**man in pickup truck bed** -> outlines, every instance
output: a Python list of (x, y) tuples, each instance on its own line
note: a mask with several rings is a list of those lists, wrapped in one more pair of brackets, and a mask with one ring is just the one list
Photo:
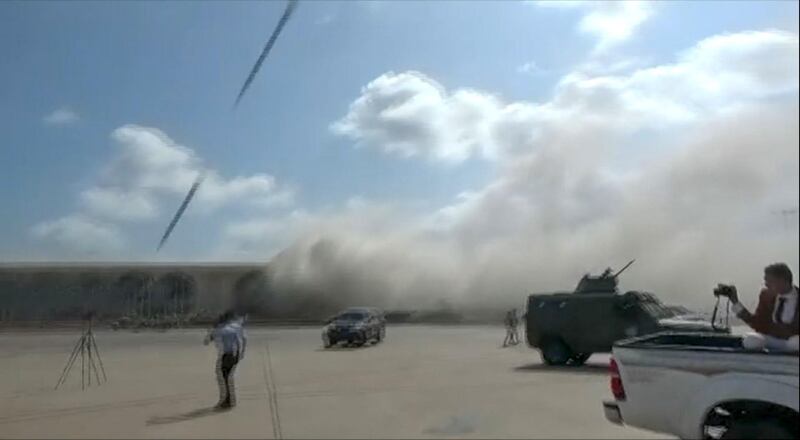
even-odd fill
[(788, 351), (798, 351), (800, 313), (798, 311), (798, 288), (793, 285), (792, 272), (785, 263), (776, 263), (768, 266), (764, 270), (764, 282), (765, 288), (760, 292), (758, 304), (754, 313), (750, 313), (738, 300), (738, 295), (735, 289), (730, 292), (729, 297), (735, 314), (757, 332), (744, 335), (743, 344), (746, 349), (768, 349)]

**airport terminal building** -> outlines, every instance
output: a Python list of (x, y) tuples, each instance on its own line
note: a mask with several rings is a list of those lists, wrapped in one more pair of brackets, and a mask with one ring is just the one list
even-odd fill
[(6, 263), (0, 265), (0, 322), (36, 320), (53, 321), (78, 319), (91, 310), (101, 317), (133, 316), (148, 317), (183, 315), (204, 311), (211, 314), (247, 300), (247, 296), (255, 287), (264, 287), (267, 264), (260, 263)]

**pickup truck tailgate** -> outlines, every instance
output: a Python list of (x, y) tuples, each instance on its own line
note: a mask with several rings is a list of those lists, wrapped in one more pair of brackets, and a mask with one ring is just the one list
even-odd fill
[(798, 358), (796, 354), (771, 354), (742, 351), (739, 337), (728, 335), (661, 333), (619, 342), (614, 346), (613, 351), (626, 396), (624, 400), (606, 403), (603, 408), (609, 421), (676, 435), (685, 438), (696, 438), (702, 435), (702, 422), (711, 408), (707, 408), (710, 393), (751, 396), (750, 384), (766, 380), (779, 384), (786, 396), (776, 398), (788, 399), (796, 410), (798, 386)]

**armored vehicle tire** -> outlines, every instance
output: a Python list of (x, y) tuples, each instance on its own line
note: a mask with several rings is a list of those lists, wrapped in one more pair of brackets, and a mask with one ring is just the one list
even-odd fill
[(544, 340), (540, 348), (541, 354), (544, 361), (547, 365), (565, 365), (573, 355), (569, 347), (559, 338), (549, 338)]
[(591, 353), (575, 353), (569, 360), (569, 365), (576, 366), (582, 366), (591, 355)]

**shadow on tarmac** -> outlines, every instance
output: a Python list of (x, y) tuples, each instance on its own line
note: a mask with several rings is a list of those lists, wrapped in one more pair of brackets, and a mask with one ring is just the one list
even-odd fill
[(608, 365), (606, 364), (588, 363), (581, 366), (554, 366), (536, 363), (538, 364), (528, 364), (520, 366), (514, 368), (513, 371), (518, 372), (554, 372), (570, 374), (597, 375), (608, 375)]
[(220, 409), (213, 407), (206, 407), (181, 414), (172, 416), (160, 416), (152, 417), (147, 421), (147, 425), (157, 425), (175, 423), (192, 420), (217, 414), (227, 411), (226, 409)]

